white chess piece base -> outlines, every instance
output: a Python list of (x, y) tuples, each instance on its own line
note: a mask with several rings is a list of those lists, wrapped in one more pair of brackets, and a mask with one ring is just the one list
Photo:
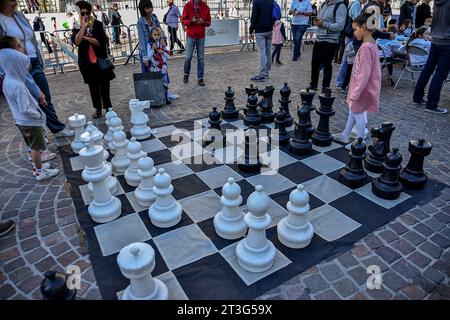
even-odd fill
[(105, 203), (101, 203), (91, 202), (88, 208), (88, 211), (94, 221), (98, 223), (104, 223), (112, 221), (119, 217), (121, 213), (121, 203), (119, 199), (115, 197), (112, 197), (111, 200)]
[(153, 280), (155, 284), (155, 289), (153, 293), (147, 296), (143, 297), (138, 297), (134, 295), (131, 291), (131, 286), (128, 286), (123, 293), (121, 300), (168, 300), (169, 298), (169, 292), (167, 287), (161, 280), (157, 279), (153, 279)]
[(313, 225), (309, 222), (302, 226), (297, 226), (290, 224), (287, 217), (281, 220), (278, 224), (277, 229), (278, 238), (281, 243), (286, 246), (290, 248), (296, 249), (303, 248), (309, 245), (314, 234)]

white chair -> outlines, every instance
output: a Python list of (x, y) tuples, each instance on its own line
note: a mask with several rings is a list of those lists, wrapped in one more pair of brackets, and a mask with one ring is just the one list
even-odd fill
[[(408, 59), (400, 75), (394, 88), (394, 90), (396, 89), (401, 79), (410, 80), (408, 81), (413, 81), (415, 87), (416, 81), (414, 77), (414, 73), (421, 73), (425, 66), (426, 65), (413, 65), (411, 61), (411, 55), (420, 56), (420, 57), (424, 57), (428, 56), (428, 52), (425, 49), (411, 45), (409, 45), (406, 50), (407, 55)], [(411, 79), (407, 78), (404, 78), (403, 75), (405, 71), (409, 72), (411, 75)]]
[[(377, 44), (378, 49), (381, 54), (379, 58), (380, 60), (380, 66), (382, 71), (384, 68), (388, 69), (388, 65), (392, 64), (392, 62), (387, 60), (386, 55), (384, 50), (381, 46)], [(392, 82), (393, 83), (391, 75), (390, 76), (389, 71), (387, 71), (387, 77), (392, 86)]]

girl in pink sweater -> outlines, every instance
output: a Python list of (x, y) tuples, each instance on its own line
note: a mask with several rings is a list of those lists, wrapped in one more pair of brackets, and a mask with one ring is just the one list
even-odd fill
[(353, 21), (354, 36), (359, 40), (363, 42), (357, 53), (353, 67), (352, 72), (347, 100), (349, 107), (349, 114), (346, 126), (342, 133), (333, 135), (333, 140), (345, 143), (350, 143), (349, 135), (356, 122), (356, 126), (358, 137), (364, 138), (364, 134), (366, 127), (367, 119), (365, 115), (366, 112), (379, 112), (379, 101), (381, 85), (381, 71), (379, 59), (379, 55), (376, 43), (372, 36), (371, 22), (375, 15), (366, 14), (362, 14)]

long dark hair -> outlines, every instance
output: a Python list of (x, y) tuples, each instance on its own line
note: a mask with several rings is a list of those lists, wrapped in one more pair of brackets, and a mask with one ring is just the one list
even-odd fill
[[(366, 25), (368, 30), (373, 30), (374, 28), (368, 24), (369, 20), (374, 14), (374, 12), (364, 12), (358, 16), (353, 22), (354, 23), (358, 26), (361, 27), (364, 25)], [(374, 18), (376, 18), (375, 16)]]
[(428, 28), (424, 26), (418, 28), (409, 38), (406, 44), (406, 46), (409, 46), (410, 42), (415, 39), (419, 38), (421, 36), (427, 31), (428, 31)]
[(149, 0), (141, 0), (138, 6), (140, 14), (142, 17), (146, 17), (146, 14), (145, 9), (148, 8), (153, 8), (153, 5), (151, 1)]

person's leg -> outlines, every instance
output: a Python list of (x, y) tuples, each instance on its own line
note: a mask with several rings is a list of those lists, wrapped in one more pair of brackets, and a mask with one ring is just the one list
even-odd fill
[(299, 25), (298, 36), (299, 48), (298, 53), (298, 57), (299, 59), (301, 55), (301, 51), (302, 41), (303, 37), (307, 29), (307, 26), (305, 25), (301, 25), (300, 27)]
[(116, 43), (117, 43), (117, 32), (116, 27), (112, 27), (112, 34), (113, 42)]
[(198, 64), (197, 69), (197, 76), (198, 80), (203, 80), (204, 78), (204, 60), (205, 38), (201, 39), (197, 39), (196, 41), (197, 55)]
[(325, 49), (323, 55), (323, 61), (322, 61), (324, 68), (324, 74), (322, 82), (322, 88), (329, 88), (330, 86), (331, 81), (332, 77), (332, 64), (335, 50), (339, 49), (337, 44), (326, 43)]
[(431, 81), (428, 91), (428, 95), (426, 108), (431, 109), (438, 107), (440, 99), (441, 90), (444, 82), (447, 78), (450, 68), (450, 46), (439, 46), (438, 60), (436, 70)]
[(184, 47), (180, 39), (178, 39), (178, 34), (177, 36), (178, 28), (173, 28), (173, 32), (174, 38), (175, 43), (179, 46), (180, 50), (184, 50)]
[(169, 37), (170, 45), (170, 51), (173, 51), (174, 45), (174, 29), (172, 27), (168, 26)]
[(364, 141), (365, 134), (366, 124), (366, 119), (367, 113), (365, 116), (364, 112), (360, 112), (362, 113), (353, 113), (354, 118), (355, 118), (357, 133), (358, 133), (358, 137), (362, 137)]
[(348, 61), (347, 56), (348, 55), (344, 54), (342, 63), (341, 64), (339, 68), (339, 71), (336, 80), (336, 87), (342, 87), (347, 71), (348, 65)]
[(65, 129), (65, 125), (59, 121), (59, 120), (53, 105), (51, 99), (50, 89), (43, 68), (39, 63), (38, 58), (33, 58), (35, 59), (31, 59), (31, 68), (30, 73), (34, 80), (37, 85), (44, 94), (47, 102), (47, 106), (40, 106), (42, 110), (46, 116), (46, 124), (52, 133), (57, 133)]
[(94, 84), (90, 83), (88, 85), (93, 107), (97, 112), (101, 112), (102, 106), (101, 96), (100, 87), (98, 84)]
[(274, 59), (274, 58), (277, 53), (278, 49), (278, 45), (274, 45), (274, 48), (272, 54), (272, 63)]
[(311, 79), (310, 86), (315, 89), (317, 89), (320, 70), (320, 67), (323, 53), (322, 42), (315, 41), (313, 48), (311, 64)]
[(277, 52), (276, 53), (276, 62), (281, 63), (280, 58), (281, 50), (283, 46), (283, 44), (280, 44), (276, 45)]
[(355, 118), (355, 114), (349, 110), (349, 113), (347, 122), (346, 126), (344, 130), (341, 134), (344, 139), (347, 140), (348, 140), (352, 129), (355, 124), (356, 120)]
[(100, 91), (102, 102), (103, 109), (107, 110), (110, 108), (112, 108), (112, 105), (110, 97), (110, 83), (111, 82), (107, 81), (100, 84)]
[(293, 38), (294, 46), (293, 55), (293, 59), (298, 59), (298, 58), (300, 55), (300, 50), (301, 46), (300, 39), (300, 26), (298, 25), (291, 25), (291, 27)]
[(193, 55), (195, 44), (193, 39), (188, 36), (186, 38), (186, 49), (184, 59), (184, 74), (185, 76), (189, 76), (191, 68), (191, 62)]
[(349, 64), (348, 63), (347, 68), (344, 81), (343, 82), (341, 88), (344, 89), (348, 89), (348, 87), (351, 77), (352, 70), (353, 64)]
[(270, 73), (272, 63), (271, 58), (272, 39), (272, 32), (269, 32), (265, 34), (265, 50), (266, 56), (266, 75), (269, 76), (269, 71)]
[(427, 84), (437, 65), (439, 56), (439, 49), (436, 45), (432, 44), (427, 61), (424, 68), (421, 73), (417, 81), (413, 96), (413, 101), (418, 102), (422, 101), (424, 96), (424, 91)]
[(259, 71), (259, 75), (261, 76), (265, 76), (266, 58), (265, 38), (263, 33), (256, 33), (255, 36), (255, 40), (258, 48), (259, 62), (259, 67), (260, 67)]

